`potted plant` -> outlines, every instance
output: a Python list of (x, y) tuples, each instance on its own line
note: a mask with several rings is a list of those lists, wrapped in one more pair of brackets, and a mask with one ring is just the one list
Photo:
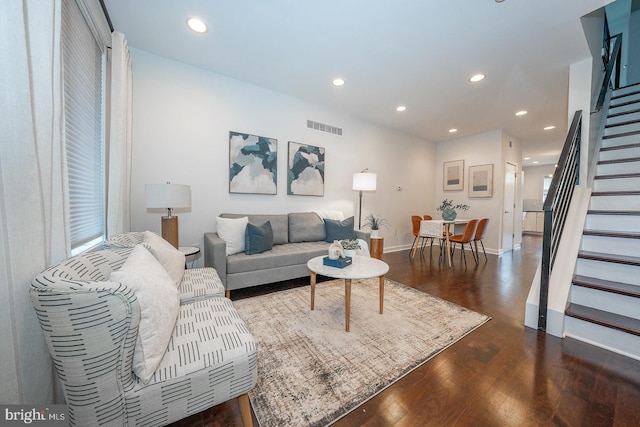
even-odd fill
[(450, 200), (445, 198), (437, 208), (436, 207), (437, 211), (442, 211), (442, 216), (443, 220), (448, 221), (452, 221), (456, 219), (457, 214), (456, 210), (460, 210), (467, 211), (471, 206), (464, 204), (454, 204), (453, 200)]
[(369, 227), (371, 230), (370, 237), (375, 238), (379, 237), (379, 231), (381, 227), (388, 227), (388, 221), (384, 218), (377, 214), (369, 213), (364, 220), (364, 226)]
[(354, 258), (356, 254), (356, 249), (360, 249), (360, 245), (358, 241), (356, 240), (345, 239), (340, 241), (340, 243), (343, 247), (345, 256), (348, 257)]

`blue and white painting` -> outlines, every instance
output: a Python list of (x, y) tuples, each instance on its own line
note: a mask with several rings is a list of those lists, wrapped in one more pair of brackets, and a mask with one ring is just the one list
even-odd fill
[(229, 179), (229, 193), (262, 194), (277, 194), (277, 141), (276, 139), (230, 131), (229, 143), (230, 162)]
[(325, 149), (322, 147), (307, 145), (289, 141), (288, 166), (288, 195), (299, 195), (324, 196), (325, 153)]

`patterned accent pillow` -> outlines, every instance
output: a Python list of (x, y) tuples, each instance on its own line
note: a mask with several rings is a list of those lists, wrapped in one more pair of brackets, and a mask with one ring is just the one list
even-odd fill
[(133, 370), (137, 377), (145, 383), (149, 382), (162, 359), (169, 343), (178, 317), (180, 301), (178, 292), (171, 279), (165, 270), (155, 257), (143, 245), (136, 245), (120, 270), (112, 272), (109, 280), (122, 283), (133, 289), (139, 302), (141, 314), (138, 333), (133, 359)]
[(167, 272), (171, 278), (176, 287), (181, 283), (185, 268), (185, 255), (160, 236), (150, 231), (144, 231), (144, 243), (148, 244), (151, 252), (157, 259)]

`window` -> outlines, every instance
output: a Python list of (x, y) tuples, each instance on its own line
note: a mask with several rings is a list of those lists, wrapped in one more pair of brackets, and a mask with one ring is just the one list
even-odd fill
[(552, 180), (552, 176), (545, 176), (543, 179), (543, 188), (542, 201), (544, 202), (547, 196)]
[(62, 47), (64, 90), (65, 134), (65, 146), (67, 159), (70, 221), (70, 238), (73, 255), (102, 241), (105, 233), (105, 148), (104, 126), (105, 120), (104, 95), (104, 68), (105, 54), (104, 44), (98, 42), (77, 3), (73, 0), (64, 0), (62, 4)]

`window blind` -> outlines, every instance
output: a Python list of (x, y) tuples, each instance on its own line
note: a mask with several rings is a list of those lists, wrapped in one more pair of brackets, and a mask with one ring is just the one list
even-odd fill
[(105, 181), (104, 136), (103, 65), (104, 55), (101, 46), (96, 40), (75, 0), (64, 0), (62, 4), (62, 46), (64, 89), (65, 143), (67, 160), (70, 221), (70, 238), (72, 251), (87, 244), (104, 238), (105, 222)]

